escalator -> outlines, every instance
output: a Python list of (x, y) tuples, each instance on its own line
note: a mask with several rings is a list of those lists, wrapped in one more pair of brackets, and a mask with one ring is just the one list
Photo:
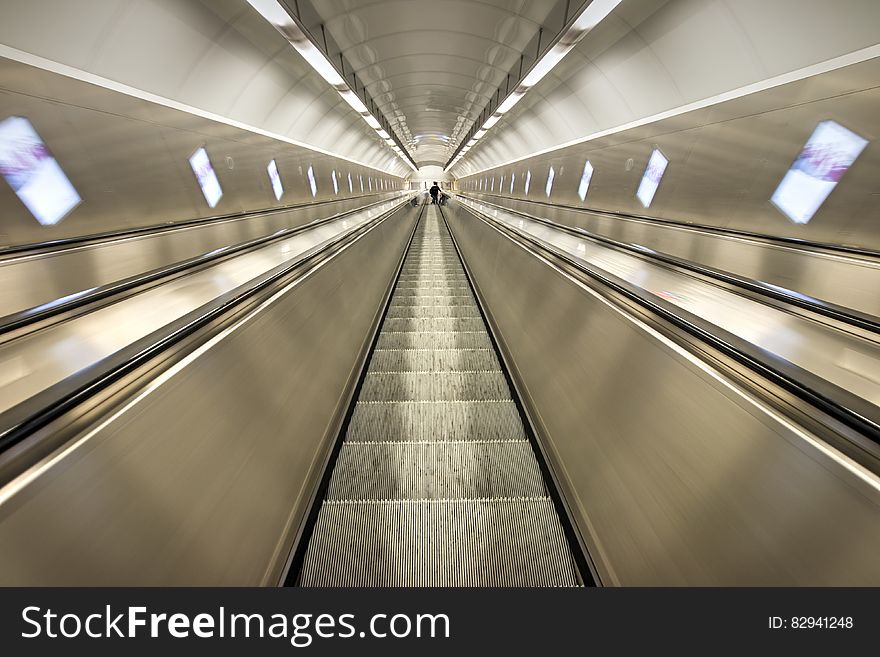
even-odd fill
[(575, 558), (450, 234), (437, 207), (429, 205), (417, 226), (349, 421), (297, 576), (291, 579), (302, 586), (575, 586), (581, 582)]

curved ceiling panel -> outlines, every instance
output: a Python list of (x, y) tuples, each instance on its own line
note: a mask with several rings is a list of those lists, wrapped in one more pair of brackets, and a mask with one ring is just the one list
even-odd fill
[(576, 141), (583, 141), (665, 113), (675, 113), (693, 103), (708, 102), (803, 68), (811, 67), (877, 44), (880, 3), (861, 0), (840, 0), (835, 3), (800, 0), (625, 0), (583, 40), (450, 170), (459, 178)]
[(261, 130), (403, 176), (409, 169), (395, 157), (382, 140), (296, 52), (284, 38), (244, 0), (89, 0), (83, 3), (66, 0), (3, 0), (0, 16), (0, 43), (151, 94)]
[(326, 29), (419, 165), (445, 164), (458, 144), (519, 59), (522, 51), (535, 36), (558, 0), (452, 0), (440, 3), (423, 0), (323, 0), (313, 4)]

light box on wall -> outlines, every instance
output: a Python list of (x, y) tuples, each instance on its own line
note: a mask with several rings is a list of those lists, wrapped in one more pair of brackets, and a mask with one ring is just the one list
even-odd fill
[(868, 141), (834, 121), (828, 120), (818, 124), (804, 147), (778, 186), (770, 201), (795, 223), (807, 224), (849, 168), (867, 145)]
[(667, 158), (656, 148), (652, 153), (647, 165), (636, 194), (639, 200), (645, 208), (648, 208), (651, 204), (664, 174), (669, 162)]
[(25, 117), (13, 116), (0, 122), (0, 172), (18, 197), (38, 222), (43, 225), (55, 225), (81, 202), (81, 198), (30, 122)]
[(555, 171), (552, 165), (549, 168), (548, 174), (545, 187), (545, 192), (547, 197), (549, 198), (552, 192), (552, 189), (555, 176)]
[(585, 200), (593, 172), (593, 167), (588, 159), (585, 163), (584, 167), (578, 188), (578, 195), (582, 202)]
[(310, 164), (307, 171), (307, 176), (309, 183), (311, 192), (313, 197), (316, 197), (317, 191), (317, 187), (313, 169)]
[(276, 200), (281, 200), (284, 192), (277, 165), (274, 159), (269, 162), (267, 167), (267, 171)]
[(204, 147), (200, 147), (189, 157), (189, 162), (205, 199), (210, 208), (214, 208), (222, 197), (222, 189), (218, 179), (212, 166), (208, 155)]

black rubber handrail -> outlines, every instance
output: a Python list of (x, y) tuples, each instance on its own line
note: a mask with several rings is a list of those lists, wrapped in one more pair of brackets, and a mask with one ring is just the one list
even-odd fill
[(106, 388), (159, 354), (190, 336), (220, 316), (250, 301), (270, 287), (294, 273), (298, 269), (317, 264), (331, 257), (401, 209), (404, 205), (398, 205), (363, 225), (323, 245), (310, 249), (292, 262), (284, 263), (193, 311), (104, 359), (51, 386), (30, 398), (0, 413), (0, 453), (19, 443), (38, 430)]
[(484, 203), (568, 234), (595, 242), (614, 249), (629, 252), (641, 257), (651, 259), (774, 299), (871, 332), (880, 334), (880, 318), (846, 307), (731, 273), (651, 249), (641, 245), (624, 242), (592, 233), (582, 228), (563, 225), (529, 213), (493, 203), (481, 200), (476, 202)]
[[(482, 195), (501, 199), (547, 206), (584, 214), (592, 214), (656, 224), (697, 232), (714, 233), (724, 236), (755, 240), (785, 247), (826, 252), (832, 254), (856, 255), (867, 259), (880, 260), (880, 251), (854, 246), (821, 242), (792, 237), (778, 236), (722, 227), (637, 214), (633, 213), (573, 206), (534, 199), (522, 199), (487, 193)], [(463, 197), (478, 197), (472, 192), (459, 192)], [(499, 205), (507, 210), (511, 208)]]
[[(148, 226), (131, 228), (33, 243), (0, 247), (0, 260), (7, 257), (34, 254), (45, 255), (57, 250), (89, 244), (105, 242), (132, 237), (171, 232), (196, 226), (234, 221), (257, 216), (266, 216), (315, 207), (363, 197), (348, 197), (348, 199), (331, 199), (293, 204), (277, 208), (266, 208), (257, 210), (236, 212), (194, 219), (167, 222)], [(386, 198), (366, 204), (373, 205), (393, 198), (393, 193), (389, 193)], [(378, 192), (364, 196), (379, 196)], [(403, 197), (407, 190), (399, 190)]]
[(612, 290), (693, 337), (715, 348), (721, 353), (811, 405), (875, 443), (880, 445), (880, 410), (868, 401), (726, 331), (705, 320), (649, 294), (637, 287), (587, 263), (577, 260), (568, 254), (514, 229), (465, 205), (467, 210), (528, 250), (549, 255), (563, 262), (566, 266)]
[[(240, 243), (219, 248), (210, 252), (94, 288), (84, 293), (69, 295), (61, 300), (53, 301), (8, 315), (0, 318), (0, 336), (11, 331), (17, 330), (37, 322), (90, 305), (96, 302), (175, 275), (246, 252), (338, 220), (391, 200), (386, 199), (345, 211), (298, 226), (280, 230), (274, 233)], [(399, 204), (405, 203), (402, 197)]]

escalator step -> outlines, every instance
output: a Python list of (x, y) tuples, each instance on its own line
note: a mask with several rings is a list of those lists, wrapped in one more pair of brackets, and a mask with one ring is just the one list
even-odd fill
[(460, 317), (465, 318), (475, 317), (480, 318), (479, 312), (475, 305), (446, 305), (429, 304), (425, 305), (401, 305), (391, 306), (388, 311), (387, 318), (410, 318), (433, 317)]
[(306, 586), (577, 586), (577, 569), (535, 455), (461, 263), (435, 207), (424, 215), (407, 255), (356, 401), (304, 558), (299, 582)]
[(474, 402), (462, 402), (356, 403), (345, 439), (353, 442), (376, 441), (419, 441), (510, 440), (526, 438), (518, 411), (513, 401)]
[(370, 365), (370, 372), (395, 371), (412, 371), (459, 372), (468, 371), (499, 370), (500, 366), (494, 352), (490, 349), (391, 349), (389, 350), (376, 350), (373, 354)]
[(575, 568), (552, 501), (546, 497), (464, 500), (326, 501), (322, 506), (304, 565), (301, 586), (577, 586)]
[(492, 348), (492, 344), (487, 333), (483, 331), (466, 332), (461, 331), (451, 332), (382, 332), (377, 342), (377, 348), (382, 349), (465, 349)]
[(417, 332), (441, 332), (458, 331), (469, 332), (486, 330), (482, 317), (478, 315), (467, 317), (387, 317), (383, 328), (390, 332), (402, 332), (406, 331)]
[(501, 371), (461, 372), (413, 372), (409, 371), (389, 372), (376, 372), (372, 371), (367, 374), (360, 392), (359, 401), (448, 401), (505, 400), (510, 399), (510, 392), (506, 380)]
[(326, 495), (328, 500), (435, 499), (538, 497), (547, 495), (540, 470), (534, 458), (530, 444), (525, 440), (510, 441), (403, 442), (344, 443)]
[(466, 294), (437, 294), (435, 295), (392, 297), (391, 308), (402, 306), (466, 306), (470, 308), (476, 308), (474, 297), (469, 292)]

